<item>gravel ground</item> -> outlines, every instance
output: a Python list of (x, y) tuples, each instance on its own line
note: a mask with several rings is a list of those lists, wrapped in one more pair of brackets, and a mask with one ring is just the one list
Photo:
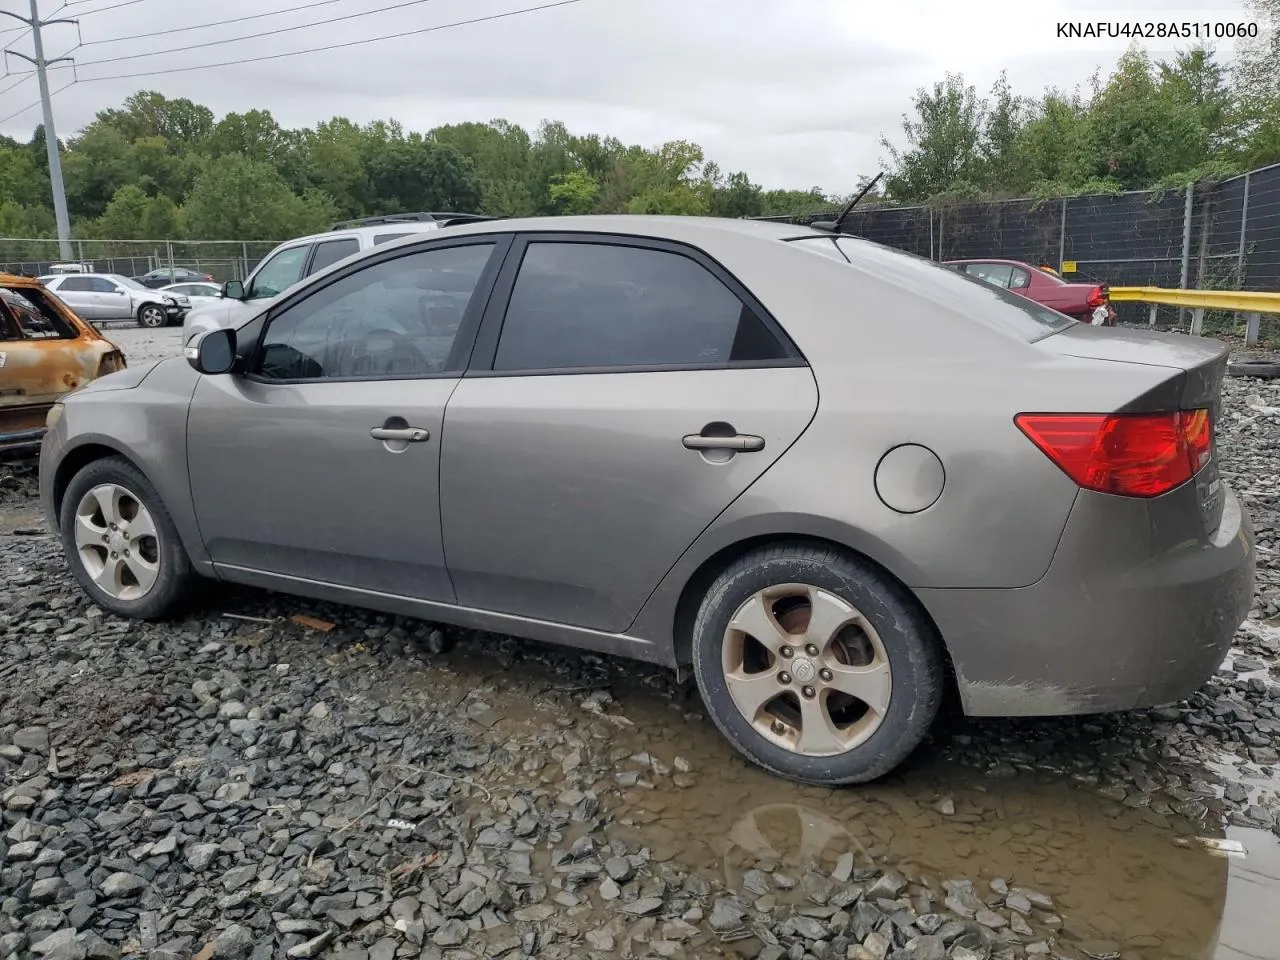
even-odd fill
[[(33, 510), (34, 475), (20, 464), (0, 466), (0, 632), (0, 958), (251, 958), (744, 957), (834, 960), (1133, 957), (1278, 956), (1270, 914), (1237, 909), (1237, 873), (1274, 852), (1280, 812), (1280, 478), (1280, 382), (1228, 380), (1221, 439), (1224, 474), (1247, 502), (1259, 539), (1256, 606), (1218, 676), (1186, 703), (1101, 718), (973, 722), (947, 716), (913, 762), (882, 784), (843, 792), (795, 787), (747, 767), (716, 735), (690, 690), (664, 671), (483, 633), (435, 633), (430, 624), (252, 591), (216, 587), (186, 619), (151, 626), (106, 616), (74, 588), (57, 545)], [(1248, 847), (1245, 857), (1213, 855), (1225, 836)], [(1261, 887), (1280, 898), (1279, 870)]]

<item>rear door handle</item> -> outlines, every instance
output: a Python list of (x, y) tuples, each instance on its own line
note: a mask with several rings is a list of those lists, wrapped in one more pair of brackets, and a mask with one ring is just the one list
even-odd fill
[(698, 434), (684, 436), (682, 442), (684, 447), (693, 450), (725, 450), (747, 452), (755, 452), (764, 449), (766, 443), (762, 437), (751, 435), (737, 435), (725, 437), (709, 436)]
[(387, 441), (426, 442), (429, 438), (429, 431), (423, 428), (406, 427), (402, 428), (382, 427), (375, 427), (370, 430), (371, 437), (377, 440)]

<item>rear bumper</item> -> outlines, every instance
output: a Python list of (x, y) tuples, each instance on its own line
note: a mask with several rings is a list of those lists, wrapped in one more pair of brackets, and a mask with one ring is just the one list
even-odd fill
[(952, 656), (965, 713), (977, 716), (1029, 716), (1108, 712), (1175, 702), (1193, 693), (1217, 670), (1252, 603), (1255, 566), (1252, 525), (1233, 492), (1224, 488), (1223, 516), (1211, 536), (1174, 538), (1187, 523), (1164, 523), (1164, 518), (1195, 509), (1193, 489), (1176, 491), (1161, 500), (1145, 502), (1081, 492), (1047, 574), (1033, 586), (1004, 590), (919, 590), (918, 595), (936, 622)]

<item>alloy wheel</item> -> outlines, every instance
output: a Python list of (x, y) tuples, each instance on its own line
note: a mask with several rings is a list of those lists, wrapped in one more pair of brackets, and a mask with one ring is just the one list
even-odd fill
[(772, 586), (756, 592), (736, 610), (724, 632), (721, 662), (728, 691), (737, 709), (761, 736), (784, 749), (806, 756), (832, 756), (845, 753), (864, 743), (881, 725), (889, 705), (893, 677), (883, 643), (869, 620), (849, 603), (829, 591), (807, 584), (792, 583)]
[(94, 584), (113, 599), (130, 601), (142, 598), (153, 588), (159, 575), (159, 546), (157, 530), (151, 514), (137, 497), (124, 487), (113, 483), (104, 483), (91, 488), (80, 500), (75, 513), (74, 539), (79, 560)]
[(144, 307), (141, 313), (141, 320), (143, 325), (149, 327), (159, 327), (164, 325), (166, 317), (164, 312), (161, 308), (152, 305)]

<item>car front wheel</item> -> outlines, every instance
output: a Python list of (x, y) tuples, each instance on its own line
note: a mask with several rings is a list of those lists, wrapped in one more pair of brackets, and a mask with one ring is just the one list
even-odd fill
[(832, 548), (799, 543), (766, 548), (746, 554), (723, 573), (708, 590), (695, 620), (692, 650), (695, 676), (712, 720), (735, 748), (759, 765), (790, 780), (825, 785), (860, 783), (880, 778), (902, 763), (922, 741), (940, 706), (945, 674), (937, 640), (927, 620), (902, 588), (874, 568)]
[(165, 309), (159, 305), (148, 303), (141, 306), (138, 312), (138, 321), (141, 326), (156, 328), (166, 326), (167, 316)]
[(59, 524), (64, 550), (73, 576), (92, 600), (113, 613), (140, 619), (155, 619), (172, 611), (186, 594), (194, 574), (175, 527), (154, 488), (134, 465), (119, 456), (93, 461), (78, 472), (67, 487), (60, 509)]

